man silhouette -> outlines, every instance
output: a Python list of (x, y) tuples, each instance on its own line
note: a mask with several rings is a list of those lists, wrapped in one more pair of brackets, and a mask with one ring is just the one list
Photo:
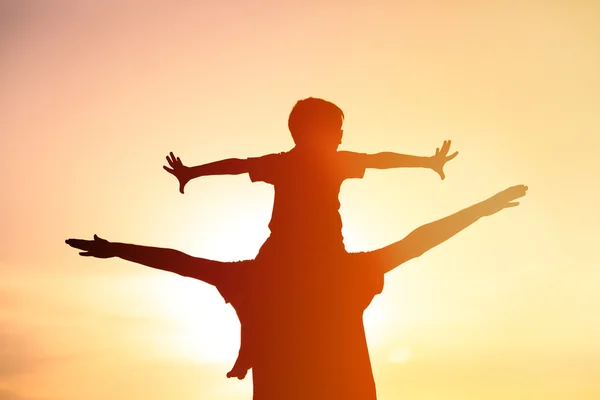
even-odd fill
[[(294, 399), (349, 399), (376, 400), (376, 392), (363, 328), (362, 315), (372, 298), (383, 289), (383, 275), (396, 267), (445, 241), (481, 218), (519, 204), (513, 201), (525, 195), (528, 187), (519, 185), (507, 189), (483, 201), (445, 218), (420, 227), (400, 241), (378, 250), (361, 253), (339, 253), (322, 257), (317, 253), (296, 254), (289, 259), (285, 274), (270, 280), (261, 275), (261, 268), (253, 268), (255, 260), (227, 263), (192, 257), (175, 250), (109, 242), (96, 236), (93, 240), (67, 239), (66, 244), (83, 251), (79, 255), (103, 258), (117, 257), (151, 267), (202, 280), (217, 287), (236, 287), (248, 296), (240, 301), (233, 297), (231, 302), (240, 317), (251, 321), (257, 332), (251, 354), (255, 400)], [(322, 274), (306, 273), (306, 266)]]

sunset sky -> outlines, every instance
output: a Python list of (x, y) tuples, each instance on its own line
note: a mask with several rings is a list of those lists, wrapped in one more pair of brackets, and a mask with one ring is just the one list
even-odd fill
[(182, 196), (174, 178), (161, 169), (170, 150), (190, 166), (230, 157), (243, 158), (287, 150), (294, 146), (286, 122), (295, 101), (312, 96), (334, 101), (345, 113), (343, 149), (364, 152), (390, 151), (429, 156), (447, 138), (461, 154), (446, 167), (446, 181), (427, 170), (368, 171), (363, 179), (344, 183), (340, 196), (346, 246), (351, 251), (375, 249), (400, 239), (419, 226), (462, 209), (514, 184), (528, 184), (529, 192), (518, 207), (480, 221), (441, 246), (393, 271), (366, 313), (365, 321), (379, 400), (506, 400), (591, 400), (600, 399), (600, 156), (600, 2), (589, 0), (418, 1), (370, 0), (234, 1), (0, 0), (0, 194), (0, 400), (146, 400), (251, 399), (251, 375), (241, 382), (224, 377), (238, 354), (239, 325), (233, 311), (210, 285), (122, 261), (82, 258), (63, 242), (68, 238), (90, 239), (94, 233), (109, 240), (174, 248), (192, 255), (227, 261), (253, 258), (267, 235), (273, 196), (272, 186), (250, 182), (247, 175), (204, 178), (190, 183)]

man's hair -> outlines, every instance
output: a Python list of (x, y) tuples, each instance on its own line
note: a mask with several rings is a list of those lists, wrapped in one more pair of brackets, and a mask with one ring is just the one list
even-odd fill
[(290, 113), (288, 121), (288, 126), (294, 141), (296, 145), (303, 141), (306, 137), (324, 130), (341, 129), (344, 118), (343, 111), (336, 105), (323, 99), (310, 97), (297, 102)]

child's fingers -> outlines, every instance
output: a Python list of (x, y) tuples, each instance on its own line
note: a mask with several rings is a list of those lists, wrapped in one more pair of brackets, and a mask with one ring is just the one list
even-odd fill
[(451, 155), (447, 157), (447, 161), (449, 161), (456, 157), (458, 155), (458, 151), (457, 151)]
[(446, 155), (449, 151), (451, 143), (451, 141), (449, 140), (445, 140), (442, 145), (440, 153), (444, 155)]

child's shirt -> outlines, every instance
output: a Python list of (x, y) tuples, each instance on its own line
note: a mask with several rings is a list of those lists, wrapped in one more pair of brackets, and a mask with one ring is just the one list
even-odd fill
[(366, 167), (360, 160), (363, 154), (341, 151), (324, 155), (318, 155), (293, 149), (288, 152), (268, 155), (250, 159), (249, 175), (253, 182), (265, 182), (273, 185), (275, 193), (272, 216), (269, 226), (271, 233), (270, 241), (279, 248), (288, 248), (296, 244), (303, 248), (343, 247), (342, 223), (339, 211), (340, 206), (339, 195), (341, 185), (346, 179), (363, 177)]

